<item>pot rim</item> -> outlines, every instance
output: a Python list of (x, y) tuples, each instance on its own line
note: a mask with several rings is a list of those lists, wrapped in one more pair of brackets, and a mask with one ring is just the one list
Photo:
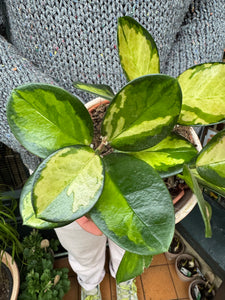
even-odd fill
[(3, 255), (1, 250), (2, 261), (8, 268), (10, 270), (13, 280), (13, 284), (11, 296), (10, 300), (16, 300), (19, 292), (20, 282), (20, 277), (18, 267), (14, 259), (12, 262), (12, 257), (8, 252), (4, 251)]

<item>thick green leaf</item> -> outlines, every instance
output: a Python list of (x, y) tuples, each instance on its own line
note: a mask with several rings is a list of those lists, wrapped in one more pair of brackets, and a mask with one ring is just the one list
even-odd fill
[(134, 278), (142, 274), (145, 268), (149, 267), (151, 263), (153, 257), (152, 256), (140, 255), (126, 251), (121, 261), (116, 275), (116, 279), (117, 283), (123, 282)]
[(198, 152), (192, 144), (182, 137), (174, 133), (172, 133), (155, 146), (139, 152), (134, 152), (132, 155), (144, 161), (153, 167), (160, 175), (163, 178), (177, 174), (181, 172), (183, 168), (183, 165), (188, 163), (194, 159)]
[(177, 80), (171, 77), (164, 75), (147, 75), (136, 79), (127, 84), (114, 98), (107, 110), (103, 123), (102, 134), (106, 136), (112, 147), (124, 151), (139, 151), (153, 146), (161, 141), (170, 133), (177, 121), (181, 108), (182, 96), (179, 84)]
[(118, 28), (117, 32), (118, 48), (121, 65), (128, 80), (129, 81), (141, 76), (160, 72), (158, 51), (155, 43), (152, 37), (146, 29), (142, 27), (139, 23), (129, 16), (127, 16), (118, 18)]
[(175, 224), (174, 209), (170, 195), (163, 181), (154, 169), (144, 162), (134, 157), (120, 153), (114, 153), (104, 157), (104, 162), (106, 170), (105, 177), (105, 185), (101, 196), (90, 213), (92, 219), (104, 234), (124, 249), (128, 251), (143, 255), (153, 255), (167, 251), (173, 237)]
[(77, 81), (73, 83), (74, 87), (76, 88), (90, 93), (104, 98), (105, 99), (112, 100), (114, 96), (114, 94), (112, 90), (109, 86), (101, 84), (89, 84)]
[(225, 64), (221, 63), (207, 63), (205, 64), (197, 65), (183, 72), (178, 78), (182, 90), (183, 96), (183, 102), (182, 107), (181, 114), (179, 118), (179, 124), (186, 125), (204, 125), (221, 122), (221, 121), (225, 120)]
[(183, 174), (184, 175), (179, 175), (179, 177), (183, 178), (197, 198), (199, 208), (205, 225), (205, 237), (208, 238), (212, 236), (210, 221), (211, 217), (211, 208), (208, 202), (204, 200), (201, 189), (200, 188), (197, 181), (192, 172), (187, 166), (188, 165), (184, 165)]
[(223, 130), (216, 134), (208, 143), (202, 150), (199, 155), (196, 162), (197, 170), (201, 177), (202, 177), (206, 180), (217, 186), (225, 188), (225, 130)]
[(9, 99), (7, 107), (7, 116), (10, 127), (15, 136), (23, 146), (31, 152), (43, 158), (58, 149), (69, 145), (82, 144), (88, 145), (91, 143), (93, 134), (93, 126), (92, 121), (88, 112), (84, 105), (80, 101), (79, 99), (61, 88), (45, 84), (38, 84), (34, 83), (21, 86), (13, 90)]
[(206, 187), (211, 190), (220, 195), (223, 197), (225, 197), (225, 188), (220, 187), (215, 185), (201, 177), (198, 173), (196, 169), (192, 169), (192, 172), (195, 177), (200, 185), (204, 187)]
[(45, 159), (38, 168), (35, 173), (33, 185), (32, 203), (37, 217), (50, 222), (71, 222), (87, 213), (91, 209), (98, 199), (102, 191), (104, 180), (104, 171), (103, 164), (100, 157), (95, 154), (94, 150), (87, 146), (79, 146), (66, 147), (55, 152)]
[(34, 228), (41, 229), (47, 229), (59, 227), (60, 227), (67, 224), (65, 223), (54, 223), (45, 221), (36, 217), (34, 211), (32, 204), (31, 197), (32, 189), (32, 185), (34, 174), (32, 174), (27, 181), (24, 186), (21, 193), (20, 200), (20, 207), (19, 205), (21, 215), (23, 220), (23, 225), (26, 225)]

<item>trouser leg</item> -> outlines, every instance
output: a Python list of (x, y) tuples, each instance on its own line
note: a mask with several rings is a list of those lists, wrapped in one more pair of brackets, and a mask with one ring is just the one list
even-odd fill
[(105, 261), (105, 257), (106, 239), (105, 235), (100, 236), (96, 236), (87, 232), (80, 227), (76, 222), (72, 222), (72, 223), (63, 227), (55, 229), (57, 235), (59, 240), (62, 245), (68, 252), (68, 256), (69, 262), (72, 268), (77, 275), (78, 281), (81, 286), (86, 290), (90, 290), (96, 287), (103, 280), (105, 273), (104, 267)]
[(125, 250), (120, 247), (112, 241), (113, 240), (108, 239), (109, 248), (110, 256), (109, 267), (111, 276), (115, 278), (116, 277), (116, 273), (118, 269), (120, 263), (125, 252)]

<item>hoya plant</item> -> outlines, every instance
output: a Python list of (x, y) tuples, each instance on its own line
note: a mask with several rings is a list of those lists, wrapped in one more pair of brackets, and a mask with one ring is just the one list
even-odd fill
[[(128, 82), (115, 95), (110, 87), (103, 85), (98, 85), (76, 82), (76, 87), (108, 99), (110, 103), (102, 122), (101, 133), (102, 139), (100, 144), (93, 150), (92, 143), (94, 135), (92, 119), (87, 109), (77, 97), (58, 87), (52, 85), (33, 83), (17, 87), (11, 93), (7, 107), (7, 116), (10, 127), (16, 138), (27, 150), (43, 159), (41, 163), (27, 181), (21, 193), (20, 208), (24, 224), (38, 228), (51, 228), (63, 226), (85, 215), (91, 218), (101, 231), (126, 251), (117, 273), (117, 281), (121, 282), (142, 273), (144, 267), (149, 265), (153, 256), (168, 250), (174, 234), (175, 218), (173, 203), (163, 178), (179, 173), (196, 195), (205, 225), (207, 237), (211, 236), (210, 221), (210, 209), (202, 195), (199, 182), (207, 185), (225, 195), (225, 130), (216, 135), (199, 154), (191, 143), (173, 131), (175, 124), (199, 126), (225, 121), (225, 66), (221, 63), (209, 63), (195, 66), (185, 71), (176, 78), (160, 73), (158, 50), (152, 37), (140, 24), (130, 17), (121, 17), (118, 21), (118, 48), (120, 61)], [(112, 153), (104, 155), (105, 145), (110, 145)]]

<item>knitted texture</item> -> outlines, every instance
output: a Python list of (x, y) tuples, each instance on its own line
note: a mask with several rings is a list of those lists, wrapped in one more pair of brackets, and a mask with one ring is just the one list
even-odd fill
[(192, 1), (188, 0), (151, 0), (147, 1), (135, 0), (131, 1), (99, 0), (76, 0), (71, 1), (55, 0), (2, 0), (3, 7), (2, 11), (8, 30), (8, 43), (4, 38), (0, 38), (0, 75), (1, 81), (0, 92), (1, 110), (0, 115), (1, 141), (21, 154), (22, 158), (30, 168), (34, 168), (40, 160), (25, 151), (13, 137), (7, 124), (5, 112), (7, 98), (14, 87), (29, 82), (46, 82), (58, 85), (83, 98), (86, 103), (91, 97), (74, 89), (72, 85), (73, 81), (80, 81), (92, 83), (100, 83), (110, 85), (116, 93), (126, 82), (125, 77), (120, 66), (117, 50), (117, 18), (126, 15), (132, 16), (139, 22), (151, 33), (155, 40), (159, 51), (161, 73), (175, 76), (195, 64), (212, 61), (221, 61), (223, 52), (225, 37), (225, 5), (224, 0), (211, 1), (205, 0)]

